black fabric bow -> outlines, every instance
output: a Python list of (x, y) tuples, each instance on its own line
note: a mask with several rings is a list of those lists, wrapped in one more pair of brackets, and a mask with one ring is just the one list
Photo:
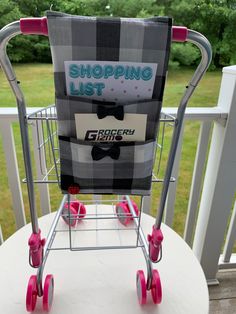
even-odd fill
[(123, 120), (124, 118), (124, 110), (123, 106), (107, 107), (100, 105), (99, 105), (97, 109), (97, 113), (98, 119), (102, 119), (110, 115), (114, 116), (117, 120)]
[(92, 159), (97, 161), (107, 156), (111, 157), (113, 159), (117, 160), (119, 158), (120, 154), (120, 147), (116, 145), (114, 145), (110, 148), (105, 150), (105, 149), (100, 148), (100, 147), (96, 145), (94, 146), (93, 147), (91, 153)]

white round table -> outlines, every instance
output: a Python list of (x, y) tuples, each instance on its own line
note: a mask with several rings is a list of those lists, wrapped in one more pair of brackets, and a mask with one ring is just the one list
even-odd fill
[[(136, 271), (141, 268), (146, 272), (146, 263), (141, 249), (90, 251), (81, 252), (61, 251), (51, 251), (48, 258), (44, 272), (44, 277), (49, 273), (54, 274), (55, 284), (54, 300), (50, 314), (139, 314), (153, 313), (164, 314), (207, 314), (209, 309), (209, 302), (207, 284), (201, 267), (190, 248), (173, 230), (162, 223), (162, 228), (164, 236), (163, 249), (163, 257), (160, 263), (153, 266), (158, 268), (161, 277), (163, 293), (163, 302), (159, 305), (153, 305), (149, 292), (146, 305), (140, 306), (136, 295)], [(26, 313), (25, 304), (25, 295), (28, 280), (31, 274), (37, 274), (28, 264), (28, 238), (31, 233), (31, 225), (28, 225), (19, 230), (0, 247), (0, 314), (21, 314)], [(55, 214), (55, 212), (39, 219), (39, 223), (43, 236), (46, 236)], [(143, 214), (142, 219), (142, 227), (145, 234), (151, 233), (154, 218)], [(35, 313), (42, 313), (42, 302), (40, 297), (37, 302)]]

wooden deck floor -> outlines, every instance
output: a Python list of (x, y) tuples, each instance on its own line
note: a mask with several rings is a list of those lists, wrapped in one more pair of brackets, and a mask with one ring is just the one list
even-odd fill
[(225, 271), (227, 270), (218, 272), (217, 277), (220, 283), (218, 286), (213, 286), (209, 287), (210, 305), (210, 310), (209, 314), (236, 314), (236, 270), (232, 271)]

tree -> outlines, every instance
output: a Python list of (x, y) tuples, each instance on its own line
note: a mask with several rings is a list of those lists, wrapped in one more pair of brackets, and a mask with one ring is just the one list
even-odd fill
[(173, 1), (168, 1), (165, 7), (165, 14), (169, 15), (174, 17), (175, 24), (179, 25), (183, 25), (200, 32), (204, 34), (212, 44), (213, 52), (213, 63), (215, 67), (231, 64), (235, 59), (235, 51), (236, 45), (235, 36), (232, 31), (235, 27), (236, 11), (236, 0), (197, 0), (193, 1), (183, 0), (175, 0)]
[(32, 17), (40, 17), (44, 15), (45, 15), (45, 11), (50, 10), (50, 8), (53, 8), (53, 10), (57, 10), (59, 9), (61, 4), (64, 1), (58, 0), (12, 0), (14, 1), (16, 6), (18, 6), (20, 11), (23, 15), (23, 16)]
[(16, 5), (10, 0), (1, 0), (0, 3), (0, 28), (4, 27), (6, 24), (15, 20), (19, 19), (20, 15), (20, 12), (18, 6), (14, 6)]
[[(22, 17), (29, 16), (39, 17), (45, 15), (45, 11), (50, 9), (72, 14), (94, 16), (146, 17), (160, 15), (173, 16), (175, 25), (183, 25), (202, 33), (208, 38), (212, 45), (213, 51), (213, 63), (214, 67), (220, 67), (226, 65), (232, 64), (236, 62), (236, 43), (235, 36), (236, 14), (236, 0), (138, 0), (73, 0), (69, 1), (61, 0), (0, 0), (0, 28), (7, 24)], [(9, 46), (9, 53), (13, 61), (18, 62), (48, 62), (51, 60), (49, 47), (47, 38), (42, 36), (20, 36), (12, 40)], [(180, 45), (172, 44), (172, 59), (180, 64), (189, 65), (193, 65), (197, 63), (200, 57), (198, 50), (188, 45)], [(18, 49), (13, 49), (15, 45)]]
[(160, 14), (159, 6), (152, 0), (138, 0), (140, 1), (134, 0), (122, 0), (118, 1), (114, 0), (110, 0), (109, 2), (110, 10), (111, 15), (115, 16), (126, 17), (137, 17), (141, 16), (144, 17), (153, 16), (154, 12)]
[(108, 13), (106, 8), (109, 2), (108, 0), (72, 0), (70, 1), (61, 1), (60, 8), (60, 10), (66, 13), (75, 14), (75, 15), (96, 16), (103, 16), (108, 14), (106, 13)]

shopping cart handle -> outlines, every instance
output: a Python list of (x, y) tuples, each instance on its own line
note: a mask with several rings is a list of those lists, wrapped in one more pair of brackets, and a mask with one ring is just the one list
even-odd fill
[[(48, 36), (48, 34), (47, 17), (44, 17), (40, 18), (21, 18), (20, 21), (20, 29), (23, 35), (24, 34), (31, 34)], [(184, 42), (187, 40), (188, 30), (186, 27), (180, 26), (173, 26), (172, 29), (172, 41), (179, 42)]]

